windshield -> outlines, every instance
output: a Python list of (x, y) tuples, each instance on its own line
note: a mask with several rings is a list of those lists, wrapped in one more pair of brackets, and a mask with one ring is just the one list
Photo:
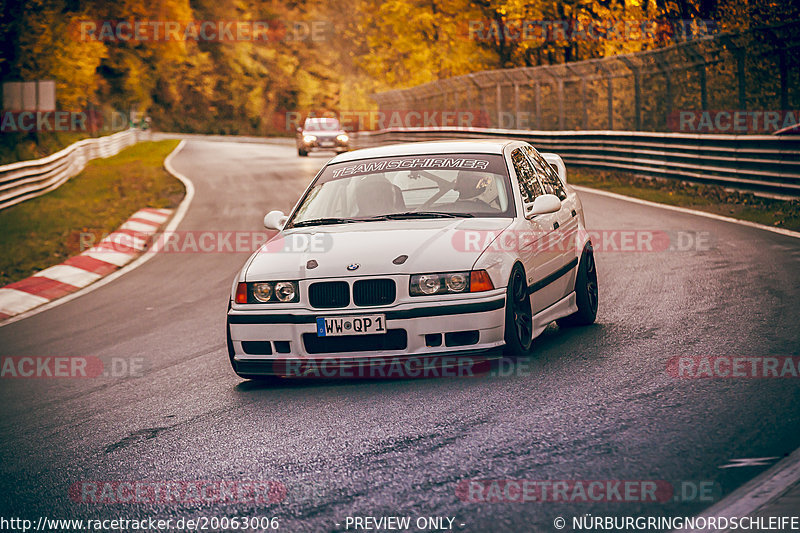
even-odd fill
[(328, 165), (302, 200), (286, 227), (319, 224), (336, 224), (368, 220), (455, 217), (510, 217), (514, 215), (506, 166), (502, 156), (482, 154), (448, 154), (383, 158), (346, 162)]
[(312, 119), (306, 119), (304, 126), (304, 130), (309, 131), (340, 131), (341, 129), (339, 121), (333, 118), (314, 118)]

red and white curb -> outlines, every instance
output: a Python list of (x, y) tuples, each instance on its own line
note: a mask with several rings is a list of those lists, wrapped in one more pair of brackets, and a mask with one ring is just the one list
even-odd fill
[(27, 311), (76, 291), (91, 284), (132, 261), (138, 255), (146, 250), (154, 236), (171, 215), (173, 211), (169, 209), (146, 208), (136, 212), (114, 232), (108, 235), (95, 246), (76, 256), (70, 258), (58, 265), (47, 268), (25, 279), (10, 284), (0, 288), (0, 321)]

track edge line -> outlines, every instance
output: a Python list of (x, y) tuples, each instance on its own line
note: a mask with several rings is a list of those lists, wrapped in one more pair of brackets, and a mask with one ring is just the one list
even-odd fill
[[(767, 506), (785, 493), (789, 488), (800, 480), (800, 448), (799, 448), (764, 472), (739, 487), (726, 497), (697, 515), (696, 518), (703, 517), (712, 517), (739, 518), (751, 515)], [(673, 533), (727, 532), (729, 529), (685, 529), (674, 530)]]

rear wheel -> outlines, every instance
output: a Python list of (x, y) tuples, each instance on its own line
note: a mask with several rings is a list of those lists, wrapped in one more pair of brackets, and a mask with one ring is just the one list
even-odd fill
[(308, 155), (308, 152), (304, 150), (300, 149), (298, 149), (298, 154), (299, 156), (304, 157)]
[(505, 355), (516, 355), (525, 354), (531, 350), (533, 326), (530, 298), (524, 270), (518, 263), (512, 271), (507, 288), (505, 322)]
[(598, 293), (599, 295), (596, 267), (595, 261), (593, 255), (591, 244), (587, 244), (583, 251), (579, 265), (575, 286), (576, 300), (578, 311), (569, 316), (557, 320), (559, 327), (585, 326), (595, 322), (599, 302)]

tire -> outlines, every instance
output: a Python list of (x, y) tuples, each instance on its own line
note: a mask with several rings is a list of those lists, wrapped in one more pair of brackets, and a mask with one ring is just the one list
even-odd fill
[(506, 297), (505, 322), (505, 342), (504, 355), (525, 355), (531, 350), (533, 326), (530, 298), (524, 270), (522, 266), (518, 264), (513, 267), (509, 280)]
[(596, 266), (591, 245), (589, 242), (585, 247), (581, 257), (575, 285), (576, 301), (578, 311), (566, 317), (557, 320), (558, 327), (565, 327), (584, 326), (589, 325), (595, 322), (598, 306), (598, 287)]
[(298, 154), (300, 157), (304, 157), (308, 156), (308, 152), (300, 149), (298, 149)]

